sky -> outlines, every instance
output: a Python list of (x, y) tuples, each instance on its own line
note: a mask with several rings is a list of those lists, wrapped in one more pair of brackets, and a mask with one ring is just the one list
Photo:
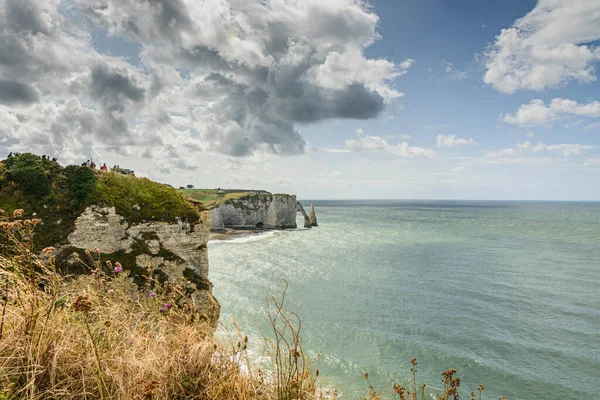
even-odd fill
[(251, 0), (0, 0), (0, 153), (29, 152), (56, 157), (64, 165), (90, 160), (136, 170), (136, 174), (178, 187), (190, 184), (204, 188), (262, 189), (312, 199), (471, 199), (494, 200), (600, 200), (600, 81), (600, 1), (594, 0)]

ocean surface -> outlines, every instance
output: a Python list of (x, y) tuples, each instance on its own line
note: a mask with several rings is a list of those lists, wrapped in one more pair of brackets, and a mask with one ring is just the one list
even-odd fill
[(289, 283), (287, 307), (301, 316), (304, 348), (312, 354), (324, 351), (317, 364), (324, 381), (343, 394), (342, 399), (358, 399), (367, 395), (364, 373), (368, 371), (373, 385), (389, 393), (393, 382), (405, 385), (410, 375), (410, 358), (418, 357), (417, 381), (441, 388), (441, 372), (448, 368), (457, 368), (465, 395), (483, 382), (485, 399), (496, 399), (504, 394), (510, 399), (593, 399), (600, 393), (600, 203), (536, 202), (393, 201), (315, 201), (319, 228), (271, 232), (251, 237), (209, 243), (210, 278), (222, 307), (222, 322), (230, 327), (232, 315), (250, 338), (250, 349), (255, 353), (270, 332), (265, 316), (267, 295), (281, 293), (283, 276)]

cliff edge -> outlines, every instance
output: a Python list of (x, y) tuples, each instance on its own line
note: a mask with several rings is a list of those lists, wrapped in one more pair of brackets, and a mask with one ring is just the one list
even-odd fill
[(150, 274), (159, 283), (179, 284), (189, 303), (194, 306), (216, 327), (219, 315), (219, 304), (212, 295), (212, 285), (208, 278), (208, 256), (207, 243), (212, 224), (212, 213), (200, 203), (186, 198), (174, 188), (147, 179), (113, 172), (97, 171), (85, 166), (69, 166), (64, 168), (55, 161), (26, 153), (0, 161), (0, 207), (11, 214), (17, 207), (25, 210), (24, 217), (41, 219), (33, 237), (37, 250), (51, 245), (57, 249), (57, 268), (68, 274), (87, 274), (91, 272), (72, 254), (88, 251), (104, 261), (120, 262), (131, 280), (145, 290), (152, 289), (140, 286)]
[[(181, 189), (183, 193), (201, 202), (211, 210), (213, 222), (212, 232), (224, 232), (228, 229), (243, 230), (278, 229), (286, 229), (297, 228), (296, 216), (299, 211), (304, 218), (304, 227), (309, 229), (313, 225), (309, 217), (295, 195), (287, 194), (272, 194), (263, 190), (250, 191), (246, 190), (200, 189)], [(312, 212), (314, 213), (314, 206)]]

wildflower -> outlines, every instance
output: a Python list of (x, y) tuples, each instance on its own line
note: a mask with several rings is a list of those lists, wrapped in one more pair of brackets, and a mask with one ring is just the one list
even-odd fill
[(72, 305), (72, 307), (74, 311), (78, 311), (86, 313), (92, 310), (92, 303), (87, 295), (79, 295), (77, 297)]
[(106, 331), (102, 330), (99, 332), (99, 336), (104, 336), (105, 332)]
[(394, 384), (393, 387), (394, 391), (400, 396), (400, 399), (404, 400), (405, 398), (404, 394), (405, 392), (405, 388), (402, 386)]
[(172, 307), (172, 304), (170, 303), (165, 303), (164, 305), (165, 309), (166, 307), (167, 309)]
[(122, 271), (122, 267), (120, 265), (116, 265), (118, 266), (115, 266), (113, 272), (114, 270), (115, 275), (116, 274)]
[(165, 312), (165, 308), (163, 307), (159, 307), (159, 312)]
[(15, 211), (14, 209), (13, 216), (15, 218), (19, 218), (23, 215), (24, 211), (23, 209), (16, 209)]
[(96, 278), (95, 277), (97, 276), (95, 272), (93, 272), (91, 273), (92, 277)]
[(95, 253), (99, 253), (100, 251), (97, 247), (93, 249), (95, 250), (94, 251)]

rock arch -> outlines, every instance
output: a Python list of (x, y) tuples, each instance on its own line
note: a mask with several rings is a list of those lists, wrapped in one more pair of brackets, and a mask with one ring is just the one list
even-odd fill
[(311, 228), (311, 223), (309, 218), (303, 207), (300, 202), (297, 202), (297, 212), (299, 212), (303, 215), (304, 219), (304, 227), (307, 228)]

